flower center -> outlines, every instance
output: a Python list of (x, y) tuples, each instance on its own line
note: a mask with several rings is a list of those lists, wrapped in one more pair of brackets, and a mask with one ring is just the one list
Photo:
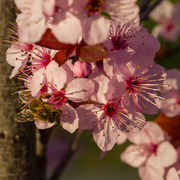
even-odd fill
[(51, 97), (48, 101), (48, 103), (53, 104), (56, 106), (62, 107), (61, 106), (68, 101), (68, 99), (65, 95), (65, 93), (64, 88), (59, 91), (57, 91), (53, 92), (52, 96)]
[(103, 0), (89, 0), (89, 1), (85, 8), (87, 10), (88, 14), (89, 15), (90, 15), (101, 12), (104, 8), (103, 9), (103, 4), (106, 2)]
[(140, 83), (136, 77), (132, 76), (127, 80), (126, 81), (127, 86), (126, 89), (129, 93), (132, 92), (130, 93), (135, 93), (136, 91), (137, 86), (141, 85), (140, 84)]
[(146, 148), (147, 148), (147, 152), (149, 155), (154, 154), (156, 154), (158, 145), (154, 144), (155, 143), (151, 143), (149, 144), (148, 144)]
[(120, 37), (122, 36), (113, 36), (111, 39), (113, 45), (113, 49), (111, 49), (111, 51), (115, 50), (124, 49), (127, 47), (126, 40), (122, 38)]
[(104, 104), (102, 107), (102, 111), (103, 110), (105, 115), (111, 117), (117, 114), (118, 112), (118, 105), (112, 102), (114, 101), (110, 100), (106, 103), (108, 104)]

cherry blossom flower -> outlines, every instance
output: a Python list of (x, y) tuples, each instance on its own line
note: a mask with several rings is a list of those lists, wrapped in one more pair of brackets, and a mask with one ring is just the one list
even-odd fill
[(39, 41), (46, 30), (48, 26), (47, 20), (45, 15), (44, 15), (42, 7), (43, 1), (44, 0), (15, 0), (14, 2), (18, 8), (22, 13), (18, 15), (16, 21), (19, 26), (18, 32), (19, 40), (22, 42), (30, 43)]
[[(152, 52), (152, 54), (157, 52), (160, 48), (160, 42), (152, 35), (145, 30), (140, 24), (140, 19), (139, 17), (135, 19), (137, 20), (132, 20), (128, 22), (124, 23), (123, 21), (112, 20), (110, 29), (109, 38), (105, 43), (106, 48), (111, 52), (111, 51), (115, 52), (121, 50), (123, 50), (127, 48), (135, 51), (141, 44), (145, 45), (151, 48)], [(114, 53), (111, 53), (112, 57)], [(121, 53), (120, 51), (119, 54)]]
[(145, 45), (141, 45), (134, 54), (127, 53), (126, 51), (122, 51), (120, 57), (117, 53), (111, 60), (111, 58), (104, 60), (105, 67), (105, 71), (111, 79), (110, 83), (115, 90), (114, 94), (118, 94), (125, 89), (123, 97), (123, 103), (126, 108), (130, 111), (135, 108), (137, 111), (141, 111), (148, 114), (154, 114), (158, 112), (159, 106), (158, 99), (162, 98), (156, 94), (161, 90), (160, 87), (164, 81), (166, 77), (165, 69), (159, 65), (155, 64), (153, 60), (154, 56)]
[[(94, 91), (94, 84), (91, 80), (83, 78), (76, 78), (75, 80), (72, 72), (67, 64), (62, 65), (64, 66), (59, 67), (57, 63), (55, 61), (51, 61), (47, 66), (45, 70), (42, 69), (42, 68), (35, 72), (34, 73), (32, 77), (28, 87), (31, 92), (32, 96), (36, 96), (39, 95), (44, 89), (46, 92), (46, 94), (50, 96), (46, 101), (50, 104), (53, 109), (60, 109), (62, 110), (62, 114), (61, 119), (60, 121), (64, 129), (65, 129), (72, 133), (73, 132), (78, 128), (78, 117), (76, 111), (69, 103), (69, 101), (72, 101), (77, 103), (85, 101), (87, 101), (93, 93)], [(46, 124), (45, 123), (44, 125), (42, 121), (37, 121), (36, 126), (41, 129), (46, 128), (44, 127), (49, 127), (51, 123), (45, 122)]]
[(127, 147), (127, 148), (121, 155), (121, 160), (134, 167), (139, 167), (139, 173), (142, 179), (147, 180), (149, 180), (148, 176), (152, 174), (152, 176), (156, 179), (161, 179), (156, 177), (163, 177), (164, 173), (164, 168), (169, 166), (173, 164), (177, 161), (178, 157), (176, 149), (165, 139), (165, 135), (162, 129), (154, 122), (147, 122), (147, 123), (144, 128), (140, 132), (136, 133), (129, 133), (128, 136), (129, 140), (135, 144), (136, 145), (131, 145)]
[(6, 54), (6, 59), (7, 63), (14, 67), (14, 68), (10, 76), (11, 79), (23, 71), (27, 63), (29, 57), (34, 48), (34, 45), (32, 44), (22, 43), (19, 41), (13, 41), (15, 42), (11, 42), (11, 46), (7, 49)]
[(179, 174), (180, 166), (179, 157), (180, 153), (180, 149), (178, 146), (176, 149), (178, 156), (178, 157), (177, 161), (173, 164), (165, 168), (161, 166), (161, 162), (156, 158), (154, 157), (156, 156), (151, 157), (147, 160), (146, 165), (143, 166), (139, 168), (139, 174), (142, 180), (152, 180), (156, 179), (161, 180), (179, 180), (180, 178), (180, 172)]
[(179, 117), (180, 113), (180, 71), (177, 69), (169, 69), (171, 70), (167, 70), (167, 78), (164, 83), (165, 85), (166, 83), (167, 87), (163, 89), (162, 97), (166, 98), (166, 99), (161, 101), (161, 103), (160, 107), (164, 114), (168, 117), (173, 117), (178, 115)]
[(93, 131), (93, 135), (94, 139), (99, 147), (103, 151), (107, 151), (111, 149), (117, 141), (117, 140), (120, 135), (120, 130), (127, 132), (131, 131), (134, 132), (138, 131), (144, 127), (145, 123), (145, 119), (142, 114), (138, 113), (134, 116), (127, 111), (121, 104), (121, 99), (113, 97), (113, 91), (109, 90), (108, 92), (108, 81), (109, 81), (107, 77), (99, 73), (95, 73), (90, 75), (90, 79), (93, 79), (97, 86), (97, 82), (99, 87), (98, 89), (96, 85), (96, 92), (91, 98), (95, 104), (91, 104), (83, 105), (77, 108), (77, 110), (79, 117), (79, 129), (90, 129)]
[(47, 48), (36, 45), (32, 54), (30, 58), (31, 65), (28, 66), (29, 69), (31, 69), (31, 71), (37, 71), (41, 68), (45, 69), (50, 62), (53, 61), (54, 56), (57, 51), (52, 49)]
[(159, 23), (159, 24), (155, 26), (152, 32), (153, 35), (157, 37), (162, 37), (168, 41), (175, 42), (177, 39), (180, 34), (180, 10), (180, 3), (178, 3), (175, 5), (173, 5), (170, 1), (166, 0), (164, 0), (151, 12), (150, 17)]

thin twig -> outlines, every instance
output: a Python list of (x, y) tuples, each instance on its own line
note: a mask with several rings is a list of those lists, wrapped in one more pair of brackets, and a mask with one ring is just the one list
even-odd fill
[(65, 168), (68, 164), (71, 158), (78, 148), (79, 142), (81, 136), (83, 131), (82, 130), (78, 130), (75, 134), (72, 140), (69, 145), (68, 149), (64, 155), (62, 159), (59, 163), (57, 167), (56, 167), (49, 180), (58, 180), (60, 177)]
[(144, 12), (148, 7), (150, 2), (150, 0), (142, 0), (142, 2), (140, 10), (140, 14)]
[(147, 19), (150, 12), (160, 3), (161, 3), (162, 0), (157, 0), (155, 3), (150, 6), (140, 14), (140, 18), (141, 22)]

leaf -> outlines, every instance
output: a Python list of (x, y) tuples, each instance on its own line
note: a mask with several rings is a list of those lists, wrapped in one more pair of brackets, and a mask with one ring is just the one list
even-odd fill
[(103, 12), (100, 13), (106, 18), (110, 20), (111, 20), (111, 17), (109, 13), (103, 11)]
[(170, 136), (174, 138), (176, 137), (180, 137), (180, 117), (176, 116), (177, 117), (169, 118), (164, 115), (165, 114), (160, 114), (158, 118), (154, 121), (159, 124), (164, 131)]
[(54, 59), (59, 65), (60, 66), (65, 63), (70, 55), (72, 54), (76, 47), (77, 46), (73, 45), (68, 48), (66, 49), (63, 49), (59, 51), (55, 54)]
[(52, 35), (51, 29), (48, 28), (44, 34), (43, 35), (40, 41), (36, 43), (37, 45), (52, 49), (59, 50), (67, 49), (75, 45), (70, 44), (66, 44), (59, 42), (53, 34)]
[(104, 58), (108, 57), (108, 53), (103, 44), (99, 44), (90, 46), (86, 45), (79, 45), (76, 50), (77, 57), (78, 55), (83, 61), (90, 62), (94, 62), (102, 60)]

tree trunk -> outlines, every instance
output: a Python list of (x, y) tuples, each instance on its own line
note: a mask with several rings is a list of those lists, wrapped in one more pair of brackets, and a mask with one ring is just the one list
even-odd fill
[[(17, 78), (9, 79), (9, 76), (11, 73), (12, 68), (6, 63), (6, 59), (5, 54), (7, 47), (3, 46), (0, 46), (0, 180), (35, 180), (35, 126), (33, 122), (23, 123), (18, 123), (13, 120), (13, 116), (20, 111), (21, 104), (20, 106), (16, 99), (19, 98), (15, 95), (11, 96), (11, 93), (17, 91), (16, 86), (20, 85)], [(8, 40), (9, 38), (7, 35), (7, 29), (10, 25), (9, 22), (14, 22), (16, 14), (15, 13), (15, 8), (13, 0), (0, 0), (0, 40)], [(0, 43), (4, 44), (3, 41)]]

